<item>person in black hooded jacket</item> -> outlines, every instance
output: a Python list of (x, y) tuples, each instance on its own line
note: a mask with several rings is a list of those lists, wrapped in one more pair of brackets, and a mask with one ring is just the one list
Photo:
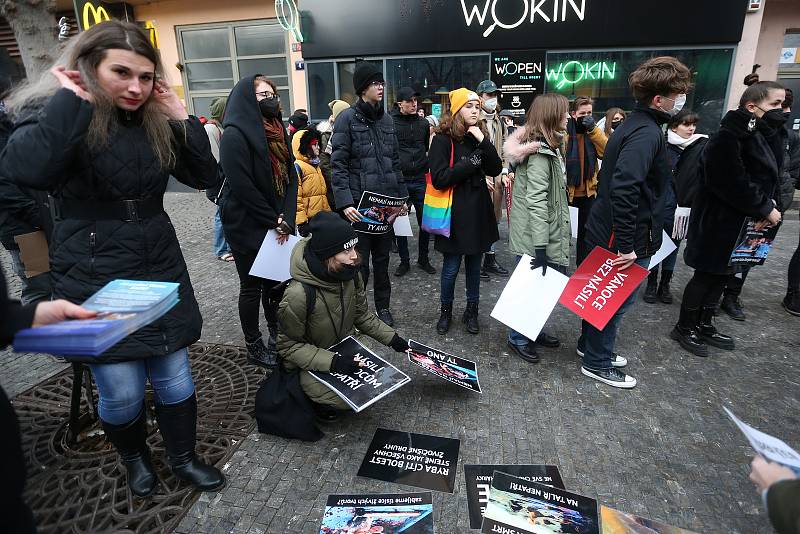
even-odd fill
[(709, 140), (703, 155), (704, 177), (693, 202), (684, 257), (686, 264), (696, 271), (684, 290), (679, 320), (670, 335), (686, 350), (702, 358), (709, 355), (708, 344), (727, 350), (735, 349), (734, 339), (718, 332), (712, 323), (715, 309), (730, 275), (736, 270), (730, 264), (731, 255), (747, 218), (752, 218), (760, 229), (779, 224), (781, 217), (779, 209), (779, 174), (783, 158), (782, 137), (779, 132), (784, 121), (781, 108), (785, 95), (784, 87), (775, 82), (759, 82), (746, 89), (741, 98), (738, 109), (730, 111), (723, 117), (718, 133)]
[[(240, 281), (238, 308), (249, 359), (253, 363), (268, 367), (277, 366), (277, 317), (268, 303), (269, 293), (278, 282), (249, 275), (251, 268), (268, 231), (274, 228), (279, 243), (283, 244), (294, 230), (295, 224), (298, 183), (290, 141), (282, 122), (279, 94), (274, 83), (261, 74), (242, 78), (231, 92), (227, 102), (224, 124), (225, 133), (220, 144), (220, 163), (231, 191), (221, 210), (224, 232), (231, 247)], [(263, 303), (269, 330), (268, 344), (264, 344), (259, 325), (260, 307)]]
[(218, 185), (215, 163), (204, 128), (197, 118), (189, 116), (175, 93), (158, 77), (162, 71), (158, 55), (145, 34), (134, 24), (108, 20), (79, 34), (66, 49), (65, 55), (40, 81), (18, 91), (8, 101), (10, 110), (24, 110), (23, 103), (42, 101), (42, 110), (19, 118), (0, 158), (0, 176), (24, 186), (49, 190), (56, 215), (50, 254), (54, 297), (76, 303), (83, 302), (114, 279), (165, 281), (179, 283), (179, 302), (161, 318), (129, 335), (97, 358), (87, 357), (99, 394), (98, 410), (104, 431), (117, 450), (127, 470), (128, 486), (135, 496), (151, 495), (158, 483), (146, 442), (145, 384), (149, 377), (155, 393), (156, 416), (173, 474), (207, 492), (223, 487), (225, 479), (219, 470), (200, 461), (195, 454), (197, 404), (187, 348), (201, 336), (202, 319), (175, 231), (162, 203), (170, 175), (197, 189)]

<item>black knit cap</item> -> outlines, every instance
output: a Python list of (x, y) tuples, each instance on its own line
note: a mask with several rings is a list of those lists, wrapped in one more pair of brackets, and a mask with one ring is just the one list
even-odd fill
[(355, 70), (353, 76), (353, 83), (356, 94), (361, 95), (373, 81), (384, 81), (383, 73), (381, 68), (374, 64), (366, 61), (361, 61), (356, 64)]
[(308, 125), (309, 119), (307, 115), (299, 112), (295, 112), (295, 113), (291, 115), (288, 121), (292, 126), (299, 130), (304, 128)]
[(309, 220), (311, 236), (308, 247), (319, 259), (324, 260), (355, 246), (358, 240), (357, 235), (350, 224), (333, 212), (320, 212)]

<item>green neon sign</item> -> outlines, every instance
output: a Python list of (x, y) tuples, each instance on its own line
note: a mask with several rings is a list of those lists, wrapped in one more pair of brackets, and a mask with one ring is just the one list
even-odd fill
[(275, 12), (279, 23), (284, 30), (292, 32), (297, 43), (302, 43), (304, 39), (300, 29), (300, 14), (294, 0), (275, 0)]
[(561, 89), (564, 85), (569, 84), (575, 85), (586, 80), (594, 81), (597, 80), (612, 80), (616, 78), (617, 63), (601, 61), (595, 62), (582, 62), (574, 60), (560, 63), (555, 67), (550, 67), (546, 68), (546, 78), (548, 82), (555, 83), (556, 89)]

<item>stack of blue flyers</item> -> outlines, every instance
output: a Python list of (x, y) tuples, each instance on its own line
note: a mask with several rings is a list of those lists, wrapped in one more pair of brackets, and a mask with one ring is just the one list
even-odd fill
[(98, 356), (130, 334), (158, 319), (179, 302), (178, 283), (150, 281), (113, 280), (81, 305), (85, 308), (99, 312), (97, 318), (88, 320), (70, 320), (46, 326), (22, 330), (15, 336), (13, 344), (15, 352), (36, 352), (67, 356)]

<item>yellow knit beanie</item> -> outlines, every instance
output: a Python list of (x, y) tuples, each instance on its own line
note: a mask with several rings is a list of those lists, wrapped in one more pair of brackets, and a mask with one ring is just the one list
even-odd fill
[(480, 97), (475, 92), (465, 88), (460, 88), (449, 92), (450, 110), (453, 116), (469, 101), (480, 101)]

